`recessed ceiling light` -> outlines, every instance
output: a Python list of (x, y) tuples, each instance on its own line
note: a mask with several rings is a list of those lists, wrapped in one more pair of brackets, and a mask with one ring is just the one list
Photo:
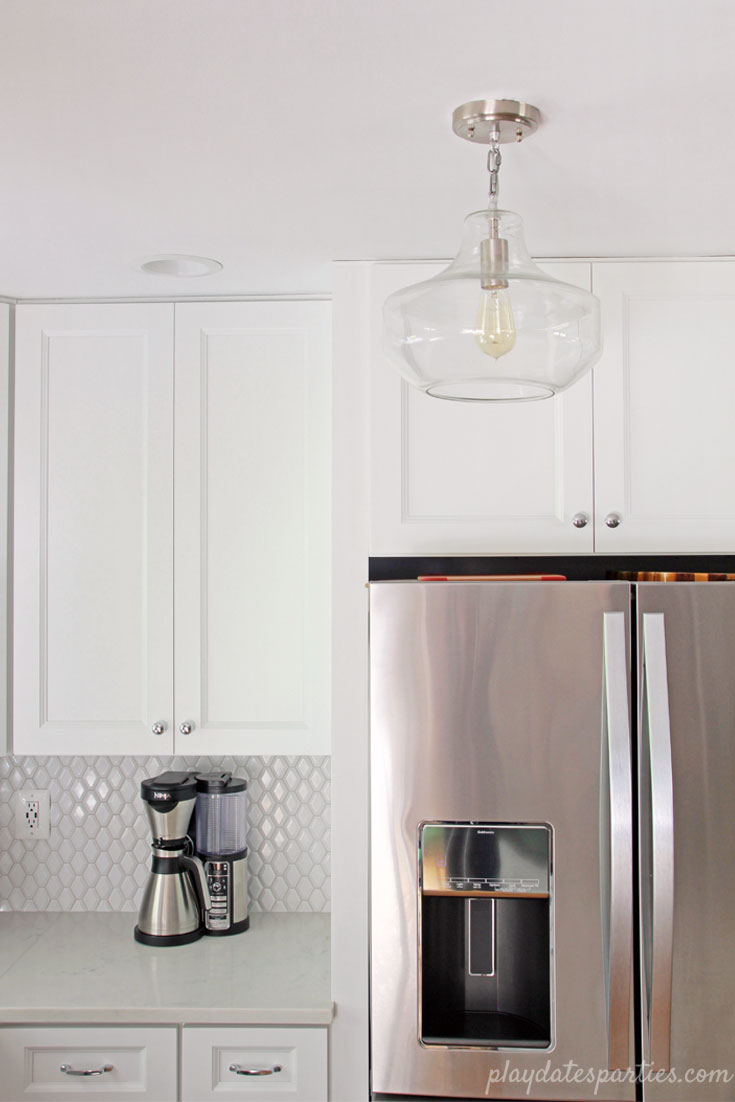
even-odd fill
[(192, 255), (170, 254), (164, 254), (152, 257), (140, 265), (141, 269), (145, 272), (156, 275), (182, 277), (197, 277), (213, 274), (221, 270), (223, 265), (216, 260)]

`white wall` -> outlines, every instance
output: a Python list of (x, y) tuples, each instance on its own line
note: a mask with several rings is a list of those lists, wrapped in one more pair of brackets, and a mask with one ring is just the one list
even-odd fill
[(0, 754), (9, 747), (9, 703), (7, 691), (10, 680), (9, 673), (10, 657), (9, 604), (8, 597), (10, 584), (8, 566), (8, 501), (10, 446), (9, 424), (10, 382), (10, 342), (12, 315), (12, 308), (8, 303), (0, 302)]
[(368, 1027), (368, 702), (367, 698), (368, 612), (368, 439), (369, 367), (367, 353), (367, 316), (356, 330), (344, 322), (367, 312), (367, 265), (346, 262), (334, 264), (333, 397), (333, 562), (332, 835), (332, 989), (336, 1010), (330, 1047), (330, 1098), (335, 1102), (364, 1102), (369, 1096)]

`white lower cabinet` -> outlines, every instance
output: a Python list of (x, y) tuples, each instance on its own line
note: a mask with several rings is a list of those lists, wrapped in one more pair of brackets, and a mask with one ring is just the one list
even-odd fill
[(192, 1027), (184, 1027), (182, 1034), (182, 1102), (197, 1102), (225, 1098), (244, 1098), (277, 1102), (327, 1102), (327, 1029), (323, 1027)]
[[(49, 1102), (63, 1098), (70, 1102), (118, 1102), (123, 1099), (147, 1102), (205, 1102), (210, 1099), (243, 1098), (273, 1102), (327, 1102), (328, 1029), (324, 1027), (135, 1026), (28, 1026), (0, 1027), (0, 1102)], [(178, 1052), (179, 1032), (181, 1044), (180, 1081)]]
[(84, 1099), (93, 1102), (116, 1102), (120, 1100), (149, 1100), (153, 1102), (177, 1102), (177, 1027), (12, 1027), (0, 1028), (0, 1102), (19, 1102), (28, 1098), (38, 1102), (62, 1099), (73, 1102)]

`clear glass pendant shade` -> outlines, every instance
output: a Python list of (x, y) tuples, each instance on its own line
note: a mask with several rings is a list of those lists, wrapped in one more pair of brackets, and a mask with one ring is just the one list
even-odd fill
[(531, 259), (525, 247), (521, 219), (516, 213), (491, 209), (468, 215), (460, 250), (451, 264), (434, 278), (405, 288), (388, 297), (384, 307), (384, 345), (389, 358), (408, 382), (434, 396), (454, 400), (477, 401), (539, 400), (566, 389), (591, 368), (601, 353), (599, 301), (591, 293), (548, 276)]

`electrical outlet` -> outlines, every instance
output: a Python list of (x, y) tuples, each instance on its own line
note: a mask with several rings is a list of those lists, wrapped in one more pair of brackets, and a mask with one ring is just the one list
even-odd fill
[(26, 840), (49, 839), (50, 798), (48, 790), (26, 790), (15, 793), (15, 838)]

